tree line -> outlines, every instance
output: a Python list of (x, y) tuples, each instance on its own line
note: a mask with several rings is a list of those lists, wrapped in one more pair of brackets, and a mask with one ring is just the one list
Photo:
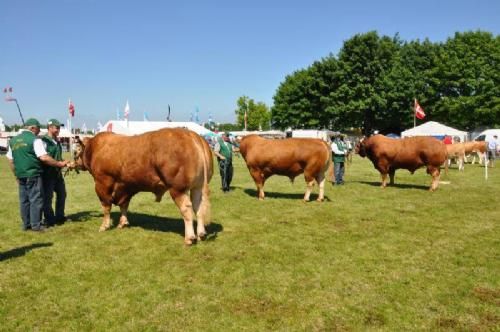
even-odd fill
[[(480, 126), (491, 127), (500, 127), (500, 37), (481, 31), (457, 33), (443, 42), (433, 43), (428, 40), (402, 41), (397, 33), (394, 37), (380, 36), (376, 31), (358, 34), (346, 41), (337, 56), (331, 54), (304, 69), (300, 69), (285, 78), (274, 95), (274, 104), (271, 110), (271, 120), (273, 128), (321, 128), (339, 130), (362, 128), (366, 135), (373, 130), (384, 132), (399, 132), (413, 126), (414, 116), (413, 106), (415, 97), (426, 112), (425, 121), (432, 120), (442, 122), (454, 127), (469, 131)], [(236, 111), (240, 123), (241, 108)]]

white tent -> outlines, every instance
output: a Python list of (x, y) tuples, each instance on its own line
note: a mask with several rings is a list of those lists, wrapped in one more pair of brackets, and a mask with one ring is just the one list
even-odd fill
[(151, 131), (158, 130), (164, 128), (186, 128), (190, 130), (195, 132), (200, 135), (205, 135), (211, 132), (202, 126), (197, 124), (193, 122), (178, 122), (156, 121), (137, 121), (115, 120), (111, 120), (104, 124), (99, 132), (112, 132), (125, 135), (136, 135)]
[(406, 130), (401, 133), (401, 137), (424, 136), (437, 136), (439, 137), (448, 135), (453, 137), (456, 136), (460, 137), (460, 141), (462, 142), (466, 141), (468, 133), (464, 131), (461, 131), (451, 127), (433, 121), (429, 121), (421, 125), (407, 130)]

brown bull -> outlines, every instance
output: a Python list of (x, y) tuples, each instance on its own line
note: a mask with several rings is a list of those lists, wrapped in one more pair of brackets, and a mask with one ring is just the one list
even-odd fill
[(262, 200), (265, 196), (263, 188), (266, 180), (273, 175), (283, 175), (288, 177), (292, 180), (303, 172), (307, 187), (304, 197), (304, 201), (309, 201), (311, 192), (315, 181), (319, 184), (319, 194), (318, 201), (323, 201), (324, 195), (325, 173), (331, 163), (331, 155), (329, 146), (323, 141), (318, 139), (302, 138), (292, 138), (281, 140), (275, 140), (265, 139), (255, 135), (250, 135), (243, 138), (240, 145), (240, 151), (246, 163), (250, 173), (255, 182), (258, 192), (258, 198)]
[(210, 208), (208, 184), (213, 174), (213, 164), (211, 152), (207, 143), (194, 132), (183, 129), (164, 129), (135, 136), (125, 136), (112, 133), (101, 133), (92, 138), (81, 141), (76, 158), (77, 167), (84, 170), (88, 170), (95, 180), (95, 190), (100, 200), (104, 215), (100, 231), (104, 231), (110, 228), (111, 224), (110, 215), (112, 204), (118, 205), (121, 211), (121, 215), (118, 227), (122, 228), (128, 225), (127, 213), (130, 199), (139, 192), (151, 192), (155, 194), (157, 202), (161, 201), (163, 194), (168, 191), (179, 209), (185, 224), (185, 244), (191, 244), (196, 238), (193, 225), (193, 209), (196, 214), (197, 220), (197, 233), (198, 239), (202, 239), (206, 234), (204, 225), (210, 222)]
[(436, 190), (438, 186), (440, 174), (440, 166), (446, 161), (447, 155), (445, 145), (440, 141), (432, 137), (414, 137), (395, 140), (381, 135), (375, 135), (361, 140), (356, 146), (355, 151), (362, 157), (368, 157), (372, 162), (375, 168), (381, 173), (382, 181), (381, 187), (386, 187), (387, 183), (387, 174), (390, 178), (390, 184), (394, 184), (395, 171), (398, 169), (407, 169), (413, 174), (414, 171), (423, 166), (427, 166), (427, 173), (432, 176), (432, 183), (430, 189), (432, 191)]
[(464, 143), (465, 149), (465, 153), (466, 155), (470, 154), (474, 154), (472, 162), (473, 165), (475, 163), (476, 155), (480, 158), (479, 159), (480, 164), (482, 164), (484, 159), (484, 156), (487, 150), (487, 142), (485, 141), (472, 141)]
[(447, 153), (447, 162), (446, 160), (447, 165), (451, 164), (451, 160), (456, 158), (459, 171), (463, 171), (464, 170), (465, 150), (465, 144), (467, 143), (456, 143), (452, 144), (445, 144), (446, 149)]

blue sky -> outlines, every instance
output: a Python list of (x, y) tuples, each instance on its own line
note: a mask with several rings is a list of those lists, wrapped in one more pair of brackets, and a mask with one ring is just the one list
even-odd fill
[[(356, 34), (376, 30), (381, 35), (393, 36), (398, 32), (403, 40), (426, 39), (442, 41), (458, 32), (480, 29), (498, 35), (500, 31), (500, 0), (477, 0), (363, 1), (359, 0), (343, 1), (260, 1), (188, 1), (34, 0), (0, 0), (0, 87), (12, 86), (25, 118), (36, 116), (41, 122), (53, 117), (66, 122), (68, 97), (74, 101), (76, 113), (73, 123), (78, 127), (85, 123), (88, 128), (115, 118), (117, 109), (122, 112), (128, 98), (131, 110), (130, 120), (142, 120), (146, 111), (150, 120), (165, 120), (169, 103), (174, 121), (187, 121), (198, 106), (200, 121), (206, 121), (210, 112), (215, 122), (234, 122), (237, 97), (244, 95), (271, 106), (276, 89), (286, 76), (331, 53), (337, 54), (344, 41)], [(1, 100), (0, 115), (7, 124), (20, 123), (16, 105)]]

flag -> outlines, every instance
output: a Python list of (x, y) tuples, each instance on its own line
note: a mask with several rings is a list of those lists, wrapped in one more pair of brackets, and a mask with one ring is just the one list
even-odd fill
[(171, 112), (170, 106), (168, 103), (168, 110), (167, 121), (170, 122), (171, 122), (170, 116)]
[(420, 120), (424, 119), (426, 115), (423, 109), (419, 104), (417, 100), (418, 99), (415, 99), (414, 104), (414, 109), (416, 118), (420, 119)]
[(74, 117), (75, 111), (74, 105), (71, 100), (72, 99), (69, 99), (69, 103), (68, 107), (70, 116), (73, 117)]
[(127, 99), (126, 105), (124, 111), (124, 116), (128, 121), (128, 119), (130, 112), (130, 108), (128, 100)]

